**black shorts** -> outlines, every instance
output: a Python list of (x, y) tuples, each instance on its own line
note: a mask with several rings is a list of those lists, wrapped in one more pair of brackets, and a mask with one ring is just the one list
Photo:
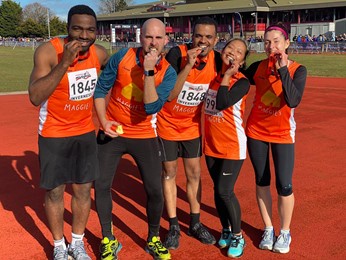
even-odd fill
[(97, 156), (97, 148), (95, 132), (93, 131), (82, 135), (70, 137), (57, 138), (43, 137), (39, 135), (38, 144), (39, 142), (39, 152), (40, 170), (41, 174), (40, 179), (40, 187), (49, 190), (53, 189), (63, 184), (70, 183), (77, 183), (79, 184), (93, 182), (99, 175), (99, 166)]
[(171, 141), (160, 138), (159, 139), (161, 148), (163, 155), (163, 161), (173, 161), (177, 160), (178, 157), (187, 158), (197, 158), (202, 156), (202, 152), (201, 137), (198, 137), (198, 138), (190, 140), (180, 141)]

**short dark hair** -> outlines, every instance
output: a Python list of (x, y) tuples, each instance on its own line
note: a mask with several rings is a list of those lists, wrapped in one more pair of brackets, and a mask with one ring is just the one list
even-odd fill
[(84, 15), (83, 14), (94, 16), (95, 20), (97, 20), (95, 12), (89, 6), (85, 5), (77, 5), (75, 6), (74, 6), (69, 10), (68, 15), (67, 24), (70, 24), (71, 19), (73, 15), (78, 14)]
[(218, 26), (215, 20), (210, 17), (206, 16), (200, 18), (194, 23), (193, 30), (193, 34), (195, 31), (195, 27), (200, 24), (203, 25), (213, 25), (215, 27), (215, 31), (217, 34), (217, 26)]

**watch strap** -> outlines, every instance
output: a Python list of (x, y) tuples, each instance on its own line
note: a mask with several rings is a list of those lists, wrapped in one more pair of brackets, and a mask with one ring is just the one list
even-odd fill
[(154, 70), (147, 70), (149, 71), (145, 70), (144, 71), (144, 75), (147, 76), (154, 76), (155, 73)]

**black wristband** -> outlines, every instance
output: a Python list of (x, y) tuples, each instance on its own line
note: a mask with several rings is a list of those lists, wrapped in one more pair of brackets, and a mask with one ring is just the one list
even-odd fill
[(155, 72), (154, 74), (154, 70), (147, 70), (149, 71), (144, 70), (144, 75), (147, 76), (154, 76)]

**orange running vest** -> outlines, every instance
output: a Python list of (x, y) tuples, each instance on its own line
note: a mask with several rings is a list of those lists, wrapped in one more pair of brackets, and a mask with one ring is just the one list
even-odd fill
[[(145, 111), (143, 99), (144, 81), (143, 68), (136, 63), (136, 56), (137, 48), (130, 48), (121, 61), (118, 66), (117, 76), (113, 86), (109, 102), (107, 108), (107, 116), (108, 120), (118, 122), (122, 125), (124, 133), (120, 136), (130, 138), (153, 138), (157, 136), (156, 129), (157, 114), (147, 115)], [(166, 72), (170, 65), (166, 59), (162, 59), (160, 63), (155, 70), (155, 86), (158, 86), (162, 82)]]
[[(100, 70), (100, 66), (94, 44), (89, 49), (90, 54), (87, 59), (81, 61), (69, 67), (62, 79), (50, 97), (46, 101), (41, 104), (39, 115), (39, 134), (44, 137), (66, 137), (75, 136), (87, 133), (95, 129), (92, 119), (93, 99), (93, 95), (97, 80), (97, 75)], [(63, 50), (63, 46), (62, 41), (58, 38), (54, 38), (50, 42), (55, 48), (59, 62), (61, 61)]]
[[(246, 135), (251, 138), (267, 142), (278, 143), (295, 143), (295, 134), (296, 124), (294, 118), (294, 113), (295, 109), (288, 107), (285, 101), (284, 95), (282, 87), (282, 83), (278, 75), (268, 75), (268, 58), (260, 63), (254, 76), (254, 80), (256, 87), (256, 92), (253, 106), (247, 121), (246, 131)], [(293, 78), (293, 76), (300, 64), (293, 62), (288, 68), (291, 78)]]
[[(170, 102), (166, 102), (162, 109), (158, 114), (158, 120), (157, 124), (158, 128), (158, 133), (160, 137), (167, 140), (176, 141), (192, 140), (201, 136), (201, 112), (206, 93), (209, 87), (210, 82), (216, 77), (217, 73), (214, 51), (211, 51), (207, 57), (205, 67), (201, 70), (194, 68), (191, 70), (185, 81), (182, 89), (177, 98), (176, 98)], [(182, 57), (182, 63), (180, 67), (183, 69), (187, 62), (187, 45), (179, 45)]]
[[(219, 75), (216, 80), (213, 81), (208, 90), (204, 109), (205, 117), (204, 154), (212, 157), (225, 159), (242, 160), (246, 158), (246, 141), (247, 139), (245, 134), (243, 118), (244, 114), (247, 95), (245, 95), (234, 105), (224, 110), (220, 111), (216, 109), (216, 96), (222, 79)], [(232, 76), (229, 89), (240, 79), (246, 77), (241, 73), (239, 72)]]

